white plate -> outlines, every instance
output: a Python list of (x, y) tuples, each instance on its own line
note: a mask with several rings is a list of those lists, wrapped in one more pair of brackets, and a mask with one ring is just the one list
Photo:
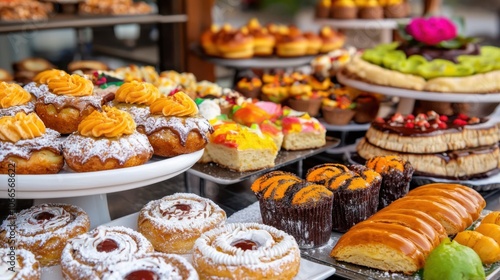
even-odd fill
[[(203, 149), (194, 153), (182, 155), (170, 158), (165, 158), (153, 157), (148, 163), (138, 166), (104, 171), (77, 173), (69, 170), (65, 170), (57, 174), (37, 175), (15, 175), (15, 182), (16, 198), (20, 199), (31, 198), (35, 199), (40, 198), (52, 198), (82, 196), (86, 196), (127, 190), (151, 184), (171, 178), (187, 170), (199, 160), (203, 154)], [(0, 198), (7, 198), (8, 194), (7, 189), (8, 175), (0, 175)]]
[[(320, 280), (325, 279), (335, 273), (335, 268), (316, 263), (302, 258), (301, 260), (299, 272), (293, 280)], [(137, 223), (138, 213), (135, 213), (128, 215), (112, 221), (103, 225), (107, 226), (122, 226), (137, 230)], [(61, 270), (59, 265), (51, 267), (42, 269), (42, 280), (62, 280)], [(189, 262), (191, 257), (183, 255)]]
[(500, 102), (500, 93), (492, 93), (484, 94), (476, 93), (472, 94), (462, 93), (446, 93), (422, 91), (391, 87), (377, 85), (356, 80), (347, 78), (340, 72), (337, 76), (338, 81), (343, 84), (357, 89), (387, 95), (420, 100), (468, 103), (479, 103)]

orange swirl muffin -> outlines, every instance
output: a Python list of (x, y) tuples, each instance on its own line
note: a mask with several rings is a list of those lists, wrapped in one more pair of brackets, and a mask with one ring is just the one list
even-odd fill
[(150, 115), (142, 117), (137, 120), (138, 131), (146, 135), (154, 149), (154, 154), (158, 156), (167, 157), (171, 157), (198, 151), (202, 149), (207, 145), (209, 136), (213, 132), (213, 128), (207, 120), (199, 115), (198, 109), (196, 103), (187, 95), (183, 92), (174, 92), (170, 95), (156, 99), (150, 106)]
[(172, 195), (166, 196), (160, 199), (151, 201), (144, 206), (139, 213), (138, 222), (138, 231), (142, 233), (152, 244), (156, 251), (168, 253), (185, 254), (190, 253), (196, 240), (205, 232), (224, 224), (226, 220), (226, 212), (211, 200), (189, 193), (177, 193)]
[(281, 171), (274, 171), (257, 178), (253, 183), (251, 188), (259, 200), (262, 219), (263, 223), (277, 228), (286, 232), (294, 237), (301, 248), (311, 248), (320, 246), (326, 243), (330, 238), (332, 226), (332, 210), (333, 194), (325, 186), (308, 182), (302, 180), (294, 174)]
[[(88, 215), (80, 207), (67, 204), (52, 203), (36, 205), (7, 217), (0, 226), (0, 246), (13, 246), (20, 249), (25, 249), (32, 252), (35, 256), (36, 260), (39, 261), (41, 266), (50, 266), (59, 264), (62, 251), (68, 240), (88, 231), (90, 227), (90, 223)], [(15, 236), (13, 243), (12, 236)]]
[(95, 111), (81, 121), (78, 127), (78, 131), (69, 135), (63, 143), (63, 152), (66, 163), (71, 169), (80, 172), (84, 172), (105, 170), (135, 166), (143, 164), (149, 160), (153, 154), (153, 149), (147, 139), (144, 135), (136, 131), (136, 125), (130, 114), (115, 108), (104, 106), (102, 112)]
[(60, 134), (53, 130), (46, 128), (43, 122), (34, 112), (27, 115), (22, 111), (13, 116), (0, 117), (0, 174), (7, 174), (15, 163), (15, 170), (17, 174), (51, 174), (59, 172), (62, 168), (64, 163), (61, 147), (61, 143), (59, 139)]
[(82, 119), (94, 111), (101, 109), (101, 105), (108, 101), (112, 97), (109, 92), (94, 93), (94, 86), (92, 81), (76, 74), (70, 75), (63, 71), (54, 69), (41, 72), (35, 78), (35, 82), (26, 85), (24, 88), (36, 97), (35, 110), (36, 112), (48, 127), (57, 131), (62, 134), (68, 134), (77, 130), (78, 126)]
[(20, 86), (20, 85), (13, 83), (0, 82), (0, 117), (5, 116), (12, 116), (21, 111), (22, 111), (28, 114), (34, 111), (34, 97)]
[(357, 223), (364, 220), (374, 214), (377, 210), (381, 179), (381, 176), (374, 171), (362, 166), (353, 166), (349, 167), (339, 164), (326, 163), (314, 167), (308, 170), (306, 180), (316, 183), (321, 183), (333, 192), (332, 228), (337, 231), (344, 232)]
[(411, 163), (397, 156), (377, 156), (367, 160), (365, 165), (379, 173), (382, 177), (382, 182), (379, 199), (379, 210), (387, 206), (395, 200), (404, 196), (408, 193), (414, 169)]

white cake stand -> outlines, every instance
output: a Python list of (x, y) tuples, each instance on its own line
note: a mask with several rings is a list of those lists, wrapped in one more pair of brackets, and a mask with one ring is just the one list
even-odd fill
[[(35, 204), (46, 203), (68, 203), (82, 207), (90, 217), (92, 228), (96, 226), (110, 221), (110, 218), (106, 195), (108, 193), (123, 191), (140, 187), (166, 180), (184, 172), (193, 166), (203, 155), (203, 150), (192, 153), (170, 158), (153, 157), (148, 163), (139, 166), (105, 171), (78, 173), (65, 169), (58, 174), (44, 175), (15, 175), (15, 199), (35, 199)], [(0, 198), (9, 198), (8, 175), (0, 175)]]

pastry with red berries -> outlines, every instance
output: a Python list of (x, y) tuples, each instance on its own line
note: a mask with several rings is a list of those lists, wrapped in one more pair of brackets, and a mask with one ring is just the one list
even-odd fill
[(415, 169), (415, 174), (454, 179), (462, 179), (481, 178), (498, 172), (500, 164), (500, 151), (498, 145), (500, 138), (499, 130), (495, 123), (491, 120), (459, 114), (454, 116), (440, 115), (433, 111), (424, 114), (412, 115), (404, 115), (397, 113), (385, 119), (378, 118), (372, 123), (365, 136), (358, 144), (357, 151), (360, 156), (365, 159), (382, 155), (397, 155), (411, 162)]

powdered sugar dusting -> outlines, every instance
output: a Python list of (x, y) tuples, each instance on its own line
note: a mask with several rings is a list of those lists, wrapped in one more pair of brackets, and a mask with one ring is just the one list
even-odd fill
[(21, 105), (13, 106), (6, 108), (0, 108), (0, 117), (3, 116), (13, 116), (17, 113), (23, 111), (27, 114), (28, 114), (34, 111), (35, 103), (32, 101), (29, 102)]
[[(112, 264), (119, 261), (129, 261), (133, 259), (135, 255), (153, 252), (153, 247), (149, 241), (141, 234), (131, 229), (119, 226), (113, 227), (100, 226), (89, 232), (72, 239), (68, 242), (63, 251), (61, 258), (61, 264), (64, 270), (72, 271), (83, 279), (87, 279), (100, 278), (100, 275)], [(109, 252), (98, 251), (97, 246), (105, 240), (112, 240), (117, 244), (117, 248)]]
[[(197, 260), (202, 258), (206, 261), (215, 265), (234, 266), (245, 266), (252, 270), (260, 270), (268, 268), (279, 274), (283, 268), (296, 261), (300, 256), (300, 252), (297, 243), (293, 237), (280, 230), (266, 225), (254, 223), (232, 223), (212, 230), (202, 235), (195, 243), (193, 257), (193, 262), (196, 268)], [(258, 247), (254, 250), (243, 250), (230, 244), (242, 237), (249, 237), (251, 241), (257, 243)]]
[[(156, 226), (160, 228), (164, 228), (170, 231), (182, 233), (180, 232), (187, 230), (191, 231), (197, 229), (200, 231), (207, 225), (216, 224), (225, 222), (225, 212), (215, 203), (208, 199), (200, 197), (194, 194), (186, 193), (177, 193), (158, 200), (151, 201), (143, 207), (141, 211), (145, 219), (147, 219)], [(189, 205), (189, 211), (183, 211), (176, 208), (176, 205)]]
[(228, 223), (263, 223), (261, 215), (260, 210), (259, 202), (257, 201), (251, 205), (239, 211), (232, 214), (227, 220)]
[(153, 253), (140, 256), (132, 260), (118, 263), (113, 265), (108, 273), (104, 274), (102, 278), (104, 280), (123, 280), (126, 276), (132, 272), (140, 270), (144, 270), (153, 272), (157, 275), (158, 279), (181, 280), (195, 280), (199, 279), (197, 273), (191, 264), (181, 256), (172, 254)]
[(61, 154), (61, 142), (59, 138), (60, 134), (56, 131), (48, 128), (46, 128), (46, 132), (42, 136), (31, 139), (24, 140), (20, 140), (15, 143), (4, 141), (0, 141), (0, 161), (3, 161), (6, 157), (11, 156), (15, 156), (26, 159), (30, 157), (33, 152), (38, 151), (44, 149), (49, 149), (56, 153)]
[(97, 156), (103, 163), (108, 159), (116, 159), (122, 164), (131, 158), (144, 153), (152, 154), (153, 149), (146, 136), (138, 132), (135, 132), (130, 135), (125, 135), (117, 139), (99, 138), (81, 136), (76, 132), (67, 137), (62, 144), (65, 158), (72, 157), (78, 157), (81, 163), (86, 163), (91, 157)]
[(14, 272), (8, 269), (12, 267), (11, 261), (12, 261), (8, 254), (12, 254), (9, 248), (0, 248), (0, 280), (21, 280), (33, 278), (34, 279), (40, 279), (40, 269), (34, 269), (34, 264), (38, 263), (35, 259), (34, 255), (30, 252), (26, 250), (22, 249), (15, 249), (14, 253), (16, 258), (15, 263)]
[(185, 118), (173, 117), (165, 117), (158, 115), (150, 115), (144, 119), (135, 120), (138, 126), (144, 126), (146, 134), (150, 135), (149, 134), (162, 128), (169, 128), (179, 133), (179, 137), (182, 145), (185, 145), (188, 136), (191, 131), (198, 131), (205, 141), (208, 141), (208, 137), (207, 135), (213, 131), (213, 129), (208, 120), (202, 117), (189, 117)]

